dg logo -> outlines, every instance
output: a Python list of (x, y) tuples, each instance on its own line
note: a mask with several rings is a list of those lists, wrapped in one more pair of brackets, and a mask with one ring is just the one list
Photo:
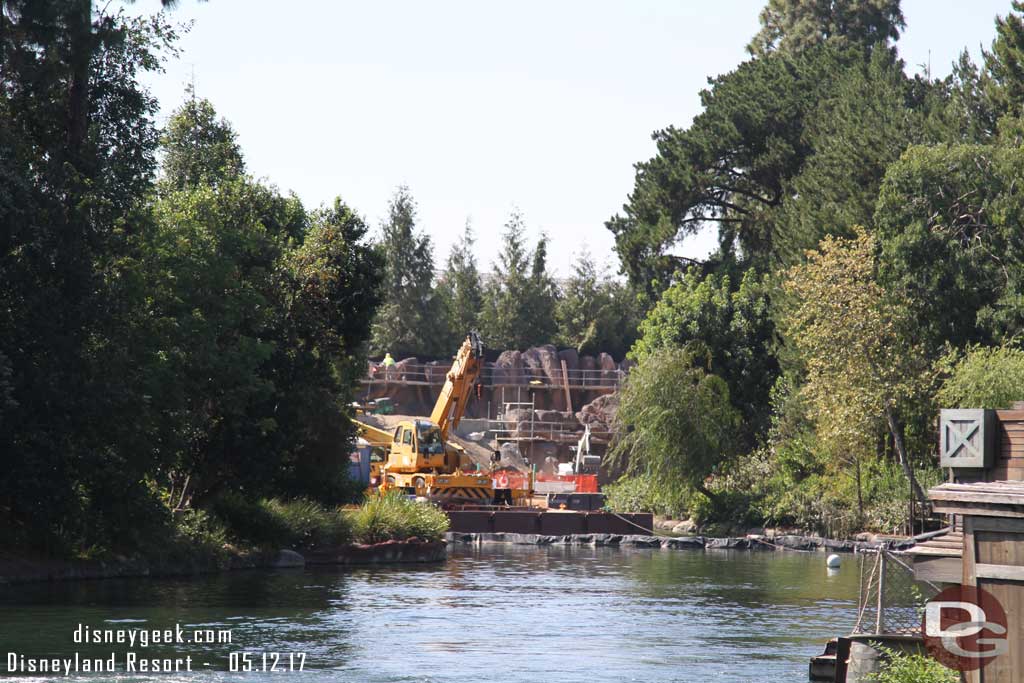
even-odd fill
[(980, 669), (1008, 650), (1007, 631), (1008, 621), (1003, 607), (993, 595), (983, 589), (969, 586), (955, 586), (944, 590), (927, 603), (922, 621), (922, 630), (926, 648), (933, 657), (948, 667), (960, 671)]

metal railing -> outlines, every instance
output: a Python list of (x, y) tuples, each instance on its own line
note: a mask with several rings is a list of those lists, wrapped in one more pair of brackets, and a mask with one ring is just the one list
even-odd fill
[[(542, 368), (523, 367), (519, 368), (499, 367), (492, 363), (485, 363), (479, 379), (482, 385), (491, 387), (514, 386), (526, 386), (538, 388), (559, 389), (566, 388), (580, 390), (618, 390), (625, 376), (624, 370), (578, 369), (568, 369), (564, 372), (557, 367), (551, 376)], [(392, 383), (416, 385), (437, 386), (444, 384), (449, 365), (439, 363), (402, 363), (387, 367), (377, 363), (369, 364), (367, 373), (360, 381), (365, 384), (385, 384)]]
[[(583, 425), (574, 420), (569, 422), (564, 421), (536, 420), (537, 411), (534, 403), (516, 402), (507, 402), (502, 404), (495, 418), (486, 420), (488, 432), (492, 433), (497, 442), (534, 441), (538, 440), (571, 443), (578, 441), (583, 431)], [(591, 427), (591, 438), (600, 441), (610, 441), (613, 433), (609, 430), (592, 429)], [(513, 422), (515, 426), (508, 426)]]

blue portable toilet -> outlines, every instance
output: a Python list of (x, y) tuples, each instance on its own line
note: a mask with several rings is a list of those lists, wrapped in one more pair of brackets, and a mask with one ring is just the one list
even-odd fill
[(365, 439), (357, 437), (356, 446), (351, 452), (349, 456), (349, 477), (363, 486), (369, 487), (370, 483), (370, 466), (371, 446)]

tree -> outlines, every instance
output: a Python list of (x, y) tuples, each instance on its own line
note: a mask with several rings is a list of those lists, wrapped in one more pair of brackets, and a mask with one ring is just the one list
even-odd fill
[(434, 290), (433, 246), (429, 235), (416, 229), (416, 204), (408, 188), (401, 185), (390, 200), (388, 217), (382, 225), (379, 246), (385, 265), (385, 274), (382, 290), (383, 302), (374, 321), (370, 349), (372, 355), (388, 353), (398, 356), (447, 354), (452, 351), (441, 348), (444, 341), (444, 318), (441, 303)]
[(233, 127), (223, 118), (218, 119), (212, 104), (206, 99), (195, 100), (194, 96), (173, 113), (165, 130), (162, 142), (164, 152), (162, 166), (163, 181), (169, 189), (180, 190), (201, 185), (215, 185), (224, 180), (238, 177), (244, 173), (245, 166)]
[(475, 240), (471, 223), (467, 220), (460, 241), (453, 245), (447, 261), (445, 270), (438, 283), (437, 292), (446, 312), (448, 336), (444, 346), (455, 350), (471, 329), (477, 329), (483, 305), (483, 287), (473, 250)]
[(140, 201), (151, 190), (158, 138), (153, 122), (158, 103), (137, 83), (140, 73), (160, 69), (161, 54), (172, 48), (175, 32), (160, 18), (132, 20), (121, 15), (93, 15), (89, 1), (23, 2), (11, 0), (0, 11), (0, 275), (0, 351), (9, 366), (0, 446), (5, 459), (0, 478), (0, 524), (14, 540), (62, 553), (115, 539), (127, 545), (144, 536), (160, 512), (150, 501), (145, 474), (159, 464), (146, 436), (156, 410), (145, 400), (143, 370), (134, 363), (132, 324), (133, 280), (119, 277), (131, 234), (147, 223)]
[(680, 482), (714, 500), (716, 496), (707, 486), (707, 480), (736, 455), (735, 433), (740, 424), (740, 417), (730, 403), (728, 385), (719, 377), (696, 365), (690, 352), (677, 348), (662, 348), (644, 357), (631, 371), (622, 390), (620, 404), (616, 416), (617, 436), (610, 452), (611, 464), (623, 466), (629, 475), (651, 478), (668, 486)]
[(1018, 146), (990, 145), (941, 145), (932, 147), (912, 147), (888, 169), (880, 191), (875, 219), (882, 255), (879, 265), (879, 281), (901, 295), (920, 322), (918, 334), (934, 355), (947, 342), (957, 348), (972, 343), (991, 344), (1012, 338), (1024, 327), (1024, 305), (1019, 294), (1024, 288), (1024, 240), (1018, 227), (1024, 219), (1024, 202), (1015, 188), (1024, 168), (1024, 152)]
[(594, 355), (599, 352), (606, 352), (617, 358), (622, 358), (634, 341), (639, 318), (635, 298), (627, 287), (612, 279), (604, 268), (599, 270), (588, 250), (584, 247), (578, 255), (573, 267), (573, 274), (564, 284), (556, 308), (556, 318), (558, 326), (557, 340), (560, 345), (575, 348), (578, 353)]
[(534, 345), (551, 343), (555, 328), (554, 316), (555, 292), (553, 283), (546, 271), (546, 238), (542, 237), (532, 252), (527, 250), (525, 242), (525, 225), (521, 212), (514, 210), (505, 226), (502, 249), (484, 290), (484, 306), (480, 324), (485, 333), (485, 340), (492, 348), (524, 349)]
[(367, 241), (368, 228), (361, 218), (338, 198), (332, 204), (313, 212), (303, 241), (285, 253), (280, 272), (283, 298), (278, 319), (278, 342), (270, 362), (275, 392), (273, 414), (276, 425), (276, 445), (281, 455), (278, 470), (270, 477), (273, 495), (307, 495), (335, 504), (352, 493), (347, 477), (348, 445), (355, 435), (347, 414), (358, 378), (365, 372), (365, 349), (379, 298), (379, 274), (384, 268), (378, 253)]
[(936, 398), (937, 405), (946, 408), (1010, 408), (1015, 402), (1024, 400), (1024, 350), (1009, 346), (991, 347), (972, 345), (963, 352), (952, 352), (940, 360), (939, 367), (946, 376)]
[(734, 72), (709, 80), (710, 88), (701, 93), (703, 110), (686, 130), (670, 127), (653, 134), (658, 155), (637, 165), (635, 184), (621, 215), (613, 216), (605, 225), (615, 236), (617, 254), (630, 281), (652, 302), (669, 283), (674, 272), (693, 264), (670, 253), (672, 247), (682, 238), (710, 226), (719, 229), (720, 261), (740, 260), (765, 270), (772, 265), (778, 209), (787, 195), (787, 184), (798, 175), (814, 150), (807, 139), (805, 122), (831, 90), (833, 82), (852, 65), (861, 64), (867, 59), (863, 50), (822, 45), (793, 56), (775, 53), (741, 64)]
[(665, 348), (701, 348), (704, 354), (694, 352), (694, 360), (727, 382), (731, 399), (744, 418), (743, 434), (748, 445), (767, 426), (769, 394), (780, 369), (772, 351), (774, 330), (767, 289), (751, 269), (744, 273), (737, 286), (729, 275), (712, 274), (702, 278), (696, 269), (691, 269), (682, 280), (665, 291), (639, 327), (640, 335), (630, 355), (640, 360)]
[(199, 505), (228, 488), (242, 486), (258, 491), (271, 480), (279, 463), (271, 440), (278, 426), (272, 407), (277, 389), (267, 369), (280, 341), (276, 328), (277, 298), (281, 290), (274, 274), (287, 242), (287, 233), (273, 230), (290, 208), (285, 200), (244, 178), (210, 187), (202, 186), (167, 194), (155, 205), (155, 227), (141, 236), (140, 249), (153, 358), (148, 364), (153, 390), (166, 418), (160, 440), (172, 458), (167, 485), (175, 493), (173, 506)]
[(993, 42), (991, 52), (985, 52), (984, 57), (988, 78), (986, 82), (986, 95), (995, 105), (1001, 113), (1013, 113), (1019, 116), (1019, 110), (1024, 101), (1024, 15), (1024, 4), (1018, 0), (1011, 2), (1012, 11), (1005, 16), (996, 18), (996, 27), (997, 37)]
[(826, 234), (851, 236), (855, 225), (871, 225), (881, 183), (889, 164), (897, 160), (905, 149), (912, 144), (926, 141), (926, 103), (931, 89), (906, 77), (903, 63), (889, 51), (881, 50), (872, 52), (868, 61), (853, 65), (837, 78), (831, 91), (825, 94), (805, 126), (805, 135), (814, 153), (791, 183), (780, 212), (776, 250), (780, 261), (791, 264), (800, 260), (806, 250), (814, 248)]
[(930, 365), (923, 346), (916, 341), (913, 315), (905, 299), (881, 287), (875, 280), (877, 241), (860, 227), (852, 239), (825, 237), (817, 251), (808, 253), (806, 262), (788, 269), (783, 289), (793, 300), (784, 320), (785, 333), (801, 355), (806, 369), (805, 391), (820, 438), (855, 466), (859, 484), (860, 462), (874, 451), (880, 433), (886, 429), (893, 440), (897, 459), (922, 505), (927, 497), (914, 477), (911, 457), (905, 446), (903, 416), (925, 402), (931, 391)]
[(866, 47), (898, 40), (905, 23), (899, 0), (770, 0), (760, 14), (761, 29), (747, 46), (747, 51), (757, 58), (774, 52), (798, 53), (827, 41), (857, 44)]
[(558, 330), (555, 315), (559, 294), (556, 283), (547, 270), (547, 253), (548, 237), (542, 233), (533, 251), (531, 260), (530, 277), (528, 281), (527, 297), (525, 309), (525, 321), (526, 327), (533, 339), (532, 344), (552, 343)]

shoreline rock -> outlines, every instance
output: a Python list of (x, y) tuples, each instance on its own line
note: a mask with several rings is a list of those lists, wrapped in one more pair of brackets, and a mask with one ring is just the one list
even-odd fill
[(424, 541), (416, 538), (403, 541), (390, 541), (369, 545), (355, 544), (332, 549), (327, 549), (310, 553), (306, 560), (306, 565), (341, 565), (345, 566), (396, 563), (424, 563), (445, 561), (447, 554), (447, 541)]
[(712, 538), (700, 536), (680, 536), (674, 537), (638, 535), (598, 534), (577, 534), (561, 536), (547, 536), (535, 534), (497, 533), (472, 533), (450, 532), (445, 537), (451, 544), (476, 544), (507, 543), (519, 545), (581, 545), (699, 550), (796, 551), (815, 552), (852, 552), (874, 550), (879, 548), (898, 549), (913, 544), (909, 539), (902, 541), (889, 540), (877, 542), (853, 541), (843, 541), (818, 537), (789, 535), (770, 539), (758, 536)]
[(119, 578), (165, 578), (209, 575), (238, 570), (302, 568), (312, 565), (351, 565), (420, 563), (445, 561), (447, 554), (445, 541), (423, 541), (415, 538), (402, 541), (391, 541), (369, 545), (356, 544), (307, 552), (305, 555), (289, 549), (274, 551), (244, 551), (229, 550), (227, 558), (197, 557), (177, 562), (164, 562), (139, 558), (123, 558), (108, 560), (66, 560), (47, 558), (33, 558), (9, 555), (0, 556), (0, 586), (23, 583), (110, 579)]

